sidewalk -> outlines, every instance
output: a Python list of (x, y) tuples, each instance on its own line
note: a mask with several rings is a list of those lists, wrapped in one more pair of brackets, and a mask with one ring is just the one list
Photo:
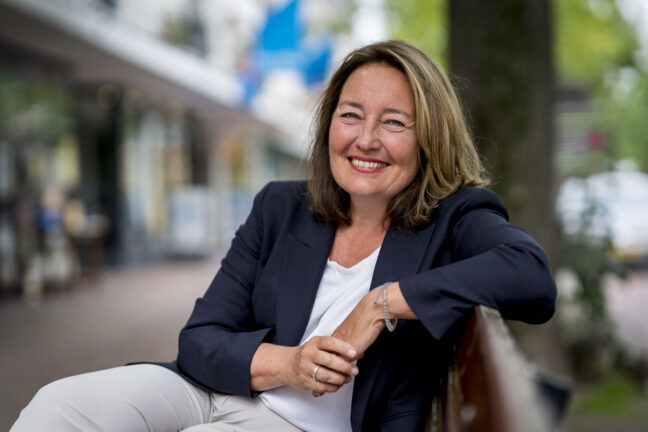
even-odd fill
[(197, 262), (190, 261), (159, 263), (140, 268), (106, 271), (100, 279), (81, 282), (71, 290), (46, 296), (38, 305), (29, 305), (18, 299), (0, 303), (0, 431), (7, 431), (20, 412), (40, 386), (62, 377), (122, 365), (127, 362), (144, 360), (161, 361), (174, 360), (177, 350), (177, 335), (189, 316), (196, 298), (204, 293), (219, 266), (220, 258)]

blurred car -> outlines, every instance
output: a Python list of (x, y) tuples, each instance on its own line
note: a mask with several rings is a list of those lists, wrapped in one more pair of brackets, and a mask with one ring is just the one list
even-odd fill
[(569, 178), (560, 187), (555, 208), (566, 235), (574, 235), (584, 233), (598, 239), (610, 241), (613, 255), (622, 261), (648, 263), (648, 174), (633, 169), (599, 173), (586, 178)]

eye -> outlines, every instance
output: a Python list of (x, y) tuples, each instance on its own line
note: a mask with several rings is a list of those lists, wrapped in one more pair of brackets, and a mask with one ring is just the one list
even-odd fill
[(360, 119), (360, 117), (357, 113), (353, 112), (345, 112), (340, 115), (340, 117), (350, 119)]
[(407, 127), (407, 126), (404, 122), (397, 119), (387, 119), (382, 122), (382, 127), (386, 130), (390, 132), (399, 133), (404, 131)]
[(395, 119), (389, 119), (385, 121), (384, 120), (384, 124), (389, 125), (387, 126), (392, 126), (401, 128), (405, 128), (406, 126), (402, 121)]

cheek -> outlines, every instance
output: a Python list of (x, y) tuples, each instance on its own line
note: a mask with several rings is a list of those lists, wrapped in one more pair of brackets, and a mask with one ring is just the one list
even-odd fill
[(334, 177), (338, 180), (336, 177), (346, 159), (343, 146), (340, 144), (340, 140), (336, 138), (336, 137), (332, 130), (329, 136), (328, 156), (330, 168)]
[(394, 161), (400, 165), (405, 171), (416, 171), (418, 167), (418, 146), (415, 141), (405, 140), (407, 141), (401, 140), (389, 143), (388, 151)]
[(417, 152), (419, 147), (414, 143), (407, 152), (403, 156), (405, 171), (408, 173), (406, 174), (410, 181), (413, 180), (417, 173), (419, 164)]
[(329, 130), (329, 145), (330, 151), (335, 152), (344, 152), (353, 141), (354, 137), (354, 129), (347, 126), (340, 125), (335, 122), (333, 122)]

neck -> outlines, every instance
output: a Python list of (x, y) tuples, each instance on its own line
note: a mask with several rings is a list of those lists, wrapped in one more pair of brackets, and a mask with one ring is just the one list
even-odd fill
[(389, 224), (385, 219), (387, 205), (384, 203), (379, 203), (371, 201), (358, 200), (352, 200), (350, 208), (351, 224), (357, 227), (361, 226), (364, 227), (378, 229), (385, 232)]

